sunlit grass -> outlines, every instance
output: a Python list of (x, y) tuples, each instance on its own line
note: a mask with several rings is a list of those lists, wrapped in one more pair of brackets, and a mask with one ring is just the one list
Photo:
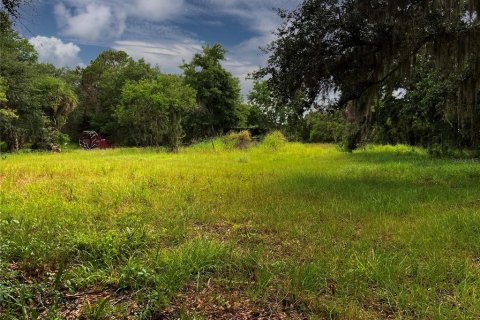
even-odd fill
[(155, 149), (119, 149), (87, 152), (76, 150), (60, 154), (43, 153), (10, 155), (0, 162), (0, 318), (61, 316), (68, 303), (67, 295), (90, 291), (111, 292), (128, 298), (79, 307), (85, 313), (96, 309), (115, 317), (131, 314), (139, 318), (151, 317), (174, 302), (177, 293), (189, 286), (198, 289), (215, 282), (227, 294), (233, 288), (241, 288), (245, 297), (259, 305), (288, 305), (310, 318), (431, 318), (444, 319), (480, 317), (480, 166), (473, 160), (431, 159), (423, 150), (405, 146), (371, 147), (349, 154), (338, 151), (335, 146), (288, 144), (276, 150), (259, 145), (248, 150), (228, 150), (218, 140), (205, 142), (183, 150), (177, 154)]

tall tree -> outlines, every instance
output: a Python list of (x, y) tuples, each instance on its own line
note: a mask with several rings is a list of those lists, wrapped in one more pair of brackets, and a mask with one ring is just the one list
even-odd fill
[(255, 124), (260, 128), (266, 130), (272, 130), (274, 129), (281, 130), (288, 135), (291, 140), (300, 139), (299, 133), (303, 124), (303, 116), (307, 102), (302, 92), (298, 90), (296, 95), (289, 101), (285, 102), (272, 94), (268, 81), (255, 81), (254, 85), (251, 91), (248, 95), (248, 100), (252, 107), (250, 117), (250, 122)]
[(38, 95), (36, 99), (40, 105), (41, 108), (48, 117), (54, 129), (60, 131), (66, 123), (68, 115), (77, 107), (78, 101), (78, 97), (72, 89), (63, 79), (50, 76), (44, 76), (37, 80), (36, 88)]
[(153, 79), (159, 74), (159, 70), (153, 68), (143, 60), (135, 61), (126, 53), (122, 51), (107, 50), (103, 52), (88, 66), (84, 69), (81, 80), (80, 87), (81, 108), (78, 112), (83, 112), (83, 116), (78, 119), (81, 123), (81, 129), (91, 129), (96, 130), (115, 139), (115, 129), (117, 124), (114, 115), (115, 109), (119, 104), (122, 88), (127, 81), (137, 81), (145, 79)]
[(475, 54), (480, 45), (478, 40), (480, 23), (477, 12), (480, 7), (480, 0), (445, 1), (441, 0), (398, 0), (394, 1), (372, 0), (305, 0), (297, 10), (279, 12), (286, 22), (277, 30), (277, 39), (271, 43), (268, 49), (270, 56), (267, 67), (258, 72), (256, 77), (271, 76), (270, 83), (276, 95), (287, 101), (291, 100), (299, 90), (304, 91), (311, 104), (336, 92), (339, 98), (337, 102), (338, 107), (348, 106), (349, 117), (363, 123), (368, 123), (371, 115), (371, 106), (375, 104), (385, 95), (399, 87), (405, 78), (409, 78), (418, 65), (417, 56), (425, 51), (438, 70), (447, 74), (463, 69), (467, 61), (473, 65), (473, 72), (457, 85), (460, 91), (459, 102), (464, 106), (475, 104), (480, 85), (480, 58)]
[(62, 138), (61, 130), (69, 113), (74, 109), (77, 103), (77, 97), (68, 84), (59, 77), (60, 72), (52, 65), (38, 63), (37, 54), (32, 45), (14, 30), (8, 16), (0, 12), (0, 123), (0, 139), (6, 142), (8, 150), (19, 150), (26, 143), (30, 143), (32, 147), (47, 148), (57, 145)]
[(9, 17), (4, 13), (0, 12), (0, 77), (3, 77), (3, 86), (6, 99), (0, 105), (3, 116), (3, 126), (1, 134), (1, 139), (5, 141), (9, 150), (15, 150), (21, 147), (28, 137), (38, 134), (41, 130), (42, 124), (42, 114), (36, 108), (33, 100), (34, 92), (34, 87), (33, 85), (36, 74), (35, 69), (37, 65), (37, 54), (32, 46), (13, 29)]
[[(15, 111), (7, 107), (7, 101), (8, 103), (7, 94), (7, 87), (6, 82), (4, 77), (0, 77), (0, 144), (4, 138), (11, 143), (11, 141), (15, 141), (16, 129), (14, 124), (18, 117)], [(0, 145), (0, 154), (2, 149), (1, 143)]]
[(249, 122), (259, 127), (259, 128), (268, 130), (276, 128), (284, 121), (284, 118), (279, 110), (277, 101), (276, 100), (271, 93), (267, 81), (255, 81), (254, 85), (248, 96), (248, 101), (251, 106), (251, 109)]
[(131, 144), (138, 146), (155, 146), (166, 145), (174, 150), (178, 149), (183, 131), (182, 130), (182, 120), (189, 110), (195, 107), (195, 98), (196, 94), (195, 90), (185, 83), (184, 79), (176, 75), (167, 75), (163, 74), (154, 80), (145, 80), (138, 82), (128, 82), (123, 88), (120, 101), (120, 105), (116, 110), (115, 115), (121, 127), (120, 130), (125, 133), (124, 137), (124, 143)]
[(212, 46), (205, 46), (202, 53), (195, 54), (191, 62), (183, 65), (182, 68), (184, 72), (186, 82), (197, 91), (197, 102), (199, 107), (191, 116), (189, 120), (189, 133), (192, 137), (197, 138), (207, 136), (211, 136), (222, 133), (234, 127), (239, 123), (238, 110), (241, 100), (241, 96), (239, 80), (221, 66), (221, 62), (225, 60), (226, 51), (219, 43)]

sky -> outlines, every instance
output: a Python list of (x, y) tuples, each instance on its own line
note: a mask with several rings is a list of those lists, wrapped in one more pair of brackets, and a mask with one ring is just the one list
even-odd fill
[(240, 79), (244, 95), (251, 89), (252, 81), (246, 79), (248, 74), (265, 64), (267, 57), (259, 48), (267, 45), (275, 36), (271, 33), (282, 23), (274, 8), (292, 9), (298, 6), (302, 0), (35, 0), (21, 10), (22, 17), (17, 27), (36, 49), (42, 62), (49, 62), (58, 67), (69, 66), (86, 65), (101, 52), (108, 49), (123, 50), (136, 59), (143, 58), (149, 63), (160, 66), (162, 71), (168, 73), (180, 73), (179, 66), (183, 61), (187, 61), (205, 45), (219, 43), (228, 49), (227, 60), (223, 63), (224, 67)]

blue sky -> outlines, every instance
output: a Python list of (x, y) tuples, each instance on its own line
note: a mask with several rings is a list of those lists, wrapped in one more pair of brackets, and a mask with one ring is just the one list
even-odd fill
[(301, 0), (106, 0), (39, 0), (22, 9), (22, 19), (17, 25), (20, 31), (36, 48), (42, 61), (52, 63), (58, 66), (86, 65), (102, 51), (111, 48), (125, 51), (136, 59), (145, 58), (148, 62), (159, 65), (164, 72), (179, 73), (178, 67), (184, 60), (188, 60), (206, 44), (221, 43), (229, 50), (225, 67), (241, 80), (243, 92), (246, 93), (251, 87), (251, 82), (245, 79), (248, 74), (265, 63), (266, 58), (257, 47), (267, 44), (273, 37), (272, 33), (281, 22), (272, 8), (296, 8)]

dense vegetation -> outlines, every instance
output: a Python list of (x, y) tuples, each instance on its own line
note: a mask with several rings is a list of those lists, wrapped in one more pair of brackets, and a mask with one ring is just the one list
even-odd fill
[(202, 52), (195, 55), (190, 63), (183, 64), (184, 74), (179, 76), (163, 74), (158, 67), (153, 67), (143, 60), (135, 61), (124, 52), (108, 50), (102, 53), (85, 68), (61, 69), (37, 62), (37, 54), (31, 45), (14, 30), (6, 13), (1, 13), (0, 45), (2, 58), (0, 64), (0, 147), (9, 151), (15, 151), (27, 147), (35, 149), (56, 150), (68, 140), (77, 140), (80, 133), (85, 130), (96, 130), (116, 145), (133, 146), (166, 146), (176, 151), (182, 141), (189, 142), (226, 133), (233, 128), (246, 127), (250, 109), (242, 100), (239, 81), (223, 68), (221, 63), (225, 58), (226, 50), (219, 45), (206, 46)]
[(246, 101), (242, 100), (239, 81), (222, 66), (227, 51), (219, 44), (209, 46), (181, 66), (183, 74), (179, 76), (163, 75), (159, 66), (151, 66), (143, 60), (135, 61), (124, 52), (108, 50), (102, 53), (85, 68), (59, 69), (38, 62), (36, 53), (31, 45), (13, 30), (8, 16), (16, 16), (19, 1), (4, 1), (5, 13), (1, 13), (0, 110), (0, 149), (12, 151), (27, 147), (35, 149), (57, 150), (69, 140), (76, 141), (83, 130), (95, 130), (117, 146), (166, 146), (175, 151), (181, 145), (247, 128), (258, 134), (280, 129), (290, 140), (313, 142), (335, 142), (349, 151), (367, 143), (394, 144), (400, 143), (425, 147), (437, 154), (454, 153), (469, 150), (469, 155), (476, 155), (480, 139), (480, 110), (477, 99), (478, 50), (474, 51), (477, 22), (475, 1), (463, 1), (447, 4), (440, 1), (397, 1), (395, 7), (384, 1), (353, 1), (308, 0), (292, 12), (280, 11), (286, 23), (277, 30), (277, 39), (267, 48), (270, 54), (268, 66), (256, 73), (257, 80)]
[(370, 148), (350, 154), (338, 151), (334, 146), (287, 144), (271, 136), (266, 143), (245, 149), (231, 148), (221, 140), (195, 145), (176, 153), (160, 152), (156, 149), (121, 149), (88, 152), (74, 151), (57, 154), (21, 154), (9, 156), (0, 166), (0, 319), (74, 317), (97, 319), (108, 316), (119, 319), (129, 314), (138, 318), (197, 319), (232, 319), (244, 314), (248, 320), (262, 316), (274, 319), (374, 319), (387, 318), (410, 319), (474, 319), (480, 316), (479, 302), (480, 269), (478, 265), (480, 217), (478, 207), (480, 169), (477, 162), (434, 159), (421, 150), (403, 146)]
[(27, 142), (31, 143), (33, 147), (43, 148), (48, 145), (54, 140), (59, 142), (63, 137), (61, 131), (65, 124), (67, 115), (76, 107), (78, 100), (76, 95), (63, 77), (64, 70), (57, 70), (52, 66), (37, 63), (37, 54), (27, 40), (19, 36), (12, 28), (7, 16), (0, 12), (0, 46), (1, 50), (0, 69), (0, 141), (4, 141), (8, 150), (18, 150)]
[[(452, 148), (466, 148), (475, 149), (479, 144), (478, 125), (480, 117), (477, 97), (480, 88), (479, 22), (478, 16), (479, 0), (450, 1), (436, 0), (402, 0), (394, 1), (372, 0), (367, 1), (357, 0), (340, 1), (336, 0), (305, 0), (299, 8), (290, 12), (281, 11), (285, 23), (277, 30), (277, 37), (268, 48), (270, 55), (268, 65), (257, 73), (257, 77), (269, 76), (269, 86), (275, 98), (284, 104), (292, 103), (302, 96), (307, 100), (296, 114), (308, 111), (314, 104), (323, 109), (346, 110), (350, 132), (345, 141), (347, 149), (353, 149), (360, 143), (370, 140), (387, 141), (398, 141), (429, 146), (435, 144), (446, 145)], [(399, 90), (408, 94), (400, 99), (392, 99), (392, 93)], [(325, 100), (335, 100), (331, 104)]]

